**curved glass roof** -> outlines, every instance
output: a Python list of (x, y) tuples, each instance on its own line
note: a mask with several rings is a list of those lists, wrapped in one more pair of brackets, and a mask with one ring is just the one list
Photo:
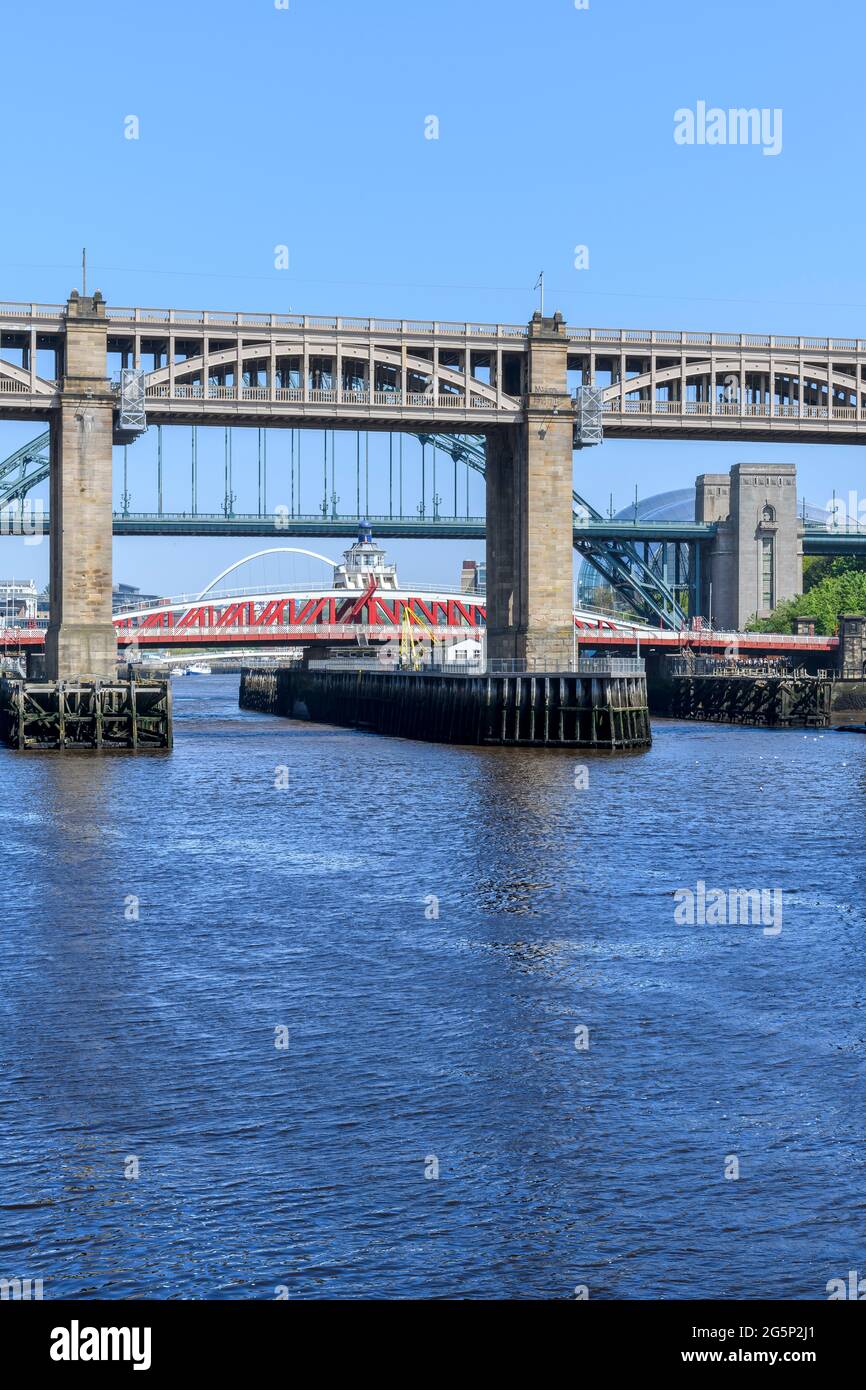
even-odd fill
[[(637, 512), (633, 503), (617, 512), (615, 520), (634, 520), (636, 513), (639, 520), (680, 521), (693, 520), (695, 515), (696, 487), (688, 487), (660, 493), (646, 499), (638, 499)], [(831, 513), (828, 509), (800, 499), (798, 503), (798, 514), (811, 522), (829, 521)]]

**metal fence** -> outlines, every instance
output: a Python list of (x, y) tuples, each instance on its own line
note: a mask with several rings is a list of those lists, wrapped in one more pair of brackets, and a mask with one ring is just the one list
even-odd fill
[(679, 658), (669, 658), (671, 675), (700, 677), (709, 676), (750, 678), (754, 677), (799, 678), (811, 675), (826, 679), (838, 675), (836, 671), (819, 670), (812, 672), (801, 666), (794, 666), (790, 660), (767, 661), (757, 660), (738, 660), (714, 659), (710, 657)]
[(309, 670), (348, 671), (404, 671), (418, 675), (451, 675), (524, 674), (543, 676), (566, 674), (597, 676), (643, 676), (645, 672), (645, 660), (639, 659), (599, 657), (579, 659), (575, 669), (571, 667), (558, 671), (528, 662), (525, 658), (493, 658), (486, 662), (482, 659), (475, 660), (425, 661), (418, 667), (400, 667), (399, 662), (389, 662), (374, 658), (359, 658), (354, 652), (344, 657), (332, 657), (325, 659), (311, 659), (308, 664)]
[[(645, 675), (645, 661), (641, 658), (620, 658), (603, 656), (592, 658), (578, 657), (576, 664), (571, 662), (563, 669), (563, 673), (570, 673), (584, 675)], [(507, 674), (555, 674), (548, 666), (538, 660), (529, 661), (525, 658), (491, 658), (487, 663), (488, 673)]]

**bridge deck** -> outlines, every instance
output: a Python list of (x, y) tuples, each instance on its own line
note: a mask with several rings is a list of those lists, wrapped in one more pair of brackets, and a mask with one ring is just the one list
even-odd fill
[[(120, 364), (143, 368), (148, 416), (153, 423), (225, 424), (483, 433), (492, 426), (525, 419), (530, 334), (527, 325), (107, 306), (108, 350)], [(866, 431), (866, 339), (637, 329), (566, 327), (568, 365), (576, 383), (595, 384), (602, 390), (605, 433), (612, 437), (686, 439), (713, 437), (755, 441), (852, 443)], [(0, 418), (41, 418), (56, 405), (55, 382), (36, 376), (36, 349), (54, 348), (61, 363), (66, 306), (2, 303), (0, 307), (0, 352), (20, 352), (22, 365), (0, 361)]]

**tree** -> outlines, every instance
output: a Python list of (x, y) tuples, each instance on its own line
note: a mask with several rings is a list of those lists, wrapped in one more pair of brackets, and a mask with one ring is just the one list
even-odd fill
[(808, 592), (827, 578), (847, 573), (866, 573), (866, 557), (860, 556), (828, 557), (818, 557), (812, 556), (804, 558), (803, 569), (804, 591)]
[(828, 561), (820, 559), (809, 567), (806, 591), (801, 596), (779, 603), (768, 619), (752, 619), (747, 626), (751, 631), (778, 632), (791, 632), (795, 618), (799, 616), (815, 616), (817, 633), (832, 634), (836, 630), (838, 614), (842, 612), (866, 613), (866, 566), (858, 557), (842, 557)]

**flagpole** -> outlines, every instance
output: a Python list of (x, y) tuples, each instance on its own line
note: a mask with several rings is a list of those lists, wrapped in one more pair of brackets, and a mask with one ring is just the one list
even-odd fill
[(544, 273), (542, 270), (539, 275), (533, 288), (540, 289), (540, 310), (542, 319), (544, 315)]

